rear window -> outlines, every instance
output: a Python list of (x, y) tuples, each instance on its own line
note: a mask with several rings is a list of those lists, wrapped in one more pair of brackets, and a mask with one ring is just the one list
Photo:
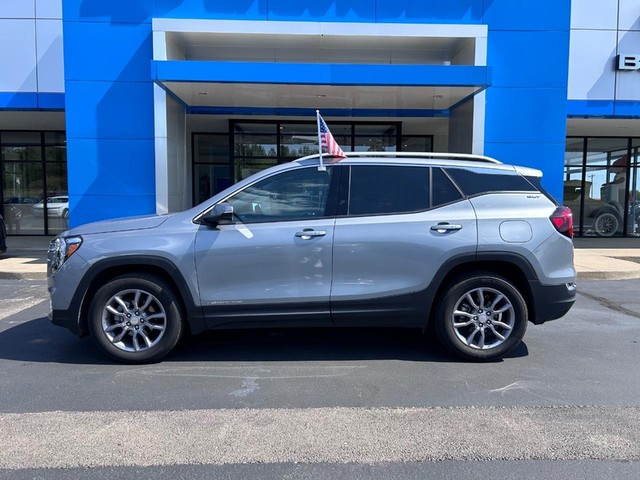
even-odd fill
[(506, 192), (536, 192), (539, 190), (523, 177), (515, 172), (509, 172), (497, 170), (476, 168), (446, 168), (447, 172), (463, 192), (468, 196), (480, 195), (485, 193)]
[(529, 176), (525, 176), (525, 177), (535, 188), (556, 205), (560, 205), (558, 201), (543, 188), (541, 184), (541, 177)]

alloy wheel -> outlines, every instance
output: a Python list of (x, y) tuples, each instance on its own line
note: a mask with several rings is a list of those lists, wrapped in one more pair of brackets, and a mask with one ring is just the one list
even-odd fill
[(451, 316), (451, 320), (456, 337), (467, 346), (480, 350), (488, 350), (497, 347), (507, 340), (513, 330), (515, 323), (515, 311), (513, 305), (505, 294), (496, 289), (490, 288), (475, 288), (463, 294), (456, 303)]
[(158, 343), (165, 333), (167, 326), (167, 316), (164, 308), (160, 301), (152, 294), (144, 290), (138, 289), (129, 289), (118, 292), (109, 299), (103, 309), (101, 325), (104, 333), (108, 340), (118, 349), (128, 352), (141, 352), (149, 349)]

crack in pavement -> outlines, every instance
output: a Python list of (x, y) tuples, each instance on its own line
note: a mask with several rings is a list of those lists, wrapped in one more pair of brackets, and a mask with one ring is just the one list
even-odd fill
[(622, 313), (628, 316), (640, 319), (640, 313), (626, 308), (602, 297), (597, 296), (586, 292), (578, 291), (578, 294), (597, 302), (604, 307), (619, 313)]

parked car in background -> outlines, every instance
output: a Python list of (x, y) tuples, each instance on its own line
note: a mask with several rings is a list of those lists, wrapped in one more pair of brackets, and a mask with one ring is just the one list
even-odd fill
[[(614, 201), (604, 201), (600, 199), (592, 198), (591, 193), (592, 182), (585, 182), (584, 215), (582, 221), (583, 235), (596, 235), (605, 237), (609, 237), (622, 232), (623, 222), (623, 210), (620, 204)], [(564, 204), (571, 208), (574, 218), (574, 225), (577, 230), (581, 223), (580, 201), (582, 196), (582, 189), (581, 180), (569, 180), (564, 182)]]
[[(54, 196), (52, 197), (48, 197), (46, 201), (47, 205), (48, 217), (55, 217), (68, 218), (69, 213), (69, 209), (68, 196)], [(33, 214), (40, 215), (44, 208), (44, 202), (41, 201), (33, 205)]]

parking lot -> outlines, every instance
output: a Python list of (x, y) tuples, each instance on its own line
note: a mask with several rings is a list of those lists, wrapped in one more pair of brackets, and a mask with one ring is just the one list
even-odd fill
[(60, 478), (91, 466), (91, 478), (137, 474), (144, 478), (205, 478), (209, 475), (248, 475), (250, 471), (269, 478), (347, 475), (364, 478), (413, 477), (449, 472), (481, 474), (521, 471), (533, 476), (527, 461), (540, 466), (539, 472), (573, 478), (603, 478), (603, 468), (621, 478), (637, 478), (640, 467), (640, 384), (637, 369), (640, 364), (640, 280), (582, 281), (577, 304), (565, 318), (540, 326), (530, 325), (524, 343), (504, 361), (485, 364), (466, 363), (453, 358), (434, 341), (413, 330), (281, 330), (212, 332), (186, 339), (163, 363), (131, 367), (113, 363), (98, 353), (89, 339), (80, 340), (46, 320), (48, 305), (44, 281), (2, 280), (0, 316), (1, 428), (0, 478)]

